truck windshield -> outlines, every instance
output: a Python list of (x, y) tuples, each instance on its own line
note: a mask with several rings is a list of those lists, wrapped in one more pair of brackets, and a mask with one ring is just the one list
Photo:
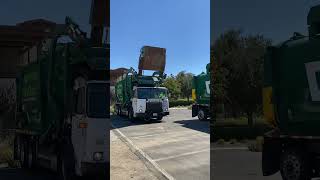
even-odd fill
[(167, 89), (161, 88), (139, 88), (137, 89), (138, 95), (138, 99), (161, 99), (167, 97)]
[(109, 117), (109, 109), (108, 105), (109, 101), (108, 94), (109, 96), (109, 88), (107, 83), (89, 83), (87, 87), (87, 113), (88, 117), (99, 118), (104, 118)]

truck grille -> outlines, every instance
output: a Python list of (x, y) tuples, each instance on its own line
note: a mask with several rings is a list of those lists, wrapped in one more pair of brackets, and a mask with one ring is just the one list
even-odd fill
[(162, 108), (162, 103), (160, 102), (147, 102), (146, 105), (146, 111), (155, 113), (159, 113), (163, 111)]

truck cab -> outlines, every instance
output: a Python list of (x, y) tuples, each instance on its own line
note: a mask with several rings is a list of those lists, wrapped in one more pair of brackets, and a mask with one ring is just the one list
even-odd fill
[(109, 83), (108, 81), (94, 80), (86, 80), (82, 78), (77, 78), (74, 84), (74, 109), (71, 122), (72, 132), (71, 136), (75, 157), (75, 173), (79, 176), (89, 173), (92, 174), (101, 172), (108, 167), (107, 163), (109, 162), (109, 151), (108, 142), (109, 136), (106, 130), (109, 124), (110, 115), (107, 109), (108, 99)]
[(168, 92), (167, 88), (163, 87), (134, 87), (133, 92), (132, 104), (133, 112), (133, 118), (142, 117), (147, 118), (145, 119), (156, 118), (159, 120), (161, 120), (163, 116), (169, 115), (169, 107)]

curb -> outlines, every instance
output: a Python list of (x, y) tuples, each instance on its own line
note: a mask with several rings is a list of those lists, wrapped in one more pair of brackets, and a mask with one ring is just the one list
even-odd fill
[(169, 107), (169, 111), (170, 109), (174, 110), (188, 110), (188, 107), (172, 107), (170, 108)]
[(113, 131), (118, 137), (121, 141), (123, 141), (127, 146), (128, 144), (129, 149), (142, 160), (147, 167), (158, 179), (163, 180), (175, 180), (175, 178), (174, 178), (157, 164), (150, 156), (145, 153), (139, 148), (135, 145), (134, 145), (132, 141), (128, 138), (117, 128), (111, 123), (111, 126), (114, 128)]
[(0, 168), (8, 168), (9, 167), (8, 163), (0, 163)]

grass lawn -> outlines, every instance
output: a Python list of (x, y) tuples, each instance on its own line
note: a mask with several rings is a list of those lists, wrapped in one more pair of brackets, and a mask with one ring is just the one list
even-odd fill
[[(244, 126), (248, 126), (248, 121), (246, 117), (241, 117), (239, 118), (228, 118), (224, 119), (220, 118), (217, 118), (217, 120), (215, 124), (215, 126), (229, 127), (232, 126), (230, 127), (236, 126), (234, 127)], [(266, 121), (262, 118), (264, 117), (254, 117), (254, 124), (259, 126), (262, 125), (268, 125)]]
[(233, 118), (229, 118), (224, 120), (220, 119), (217, 119), (217, 121), (214, 126), (213, 133), (213, 138), (212, 136), (213, 141), (216, 141), (220, 139), (228, 140), (233, 139), (241, 140), (244, 139), (256, 139), (256, 137), (261, 136), (265, 133), (271, 130), (271, 127), (266, 123), (262, 117), (254, 118), (254, 126), (249, 128), (248, 124), (247, 119), (246, 117), (242, 117), (237, 119)]

